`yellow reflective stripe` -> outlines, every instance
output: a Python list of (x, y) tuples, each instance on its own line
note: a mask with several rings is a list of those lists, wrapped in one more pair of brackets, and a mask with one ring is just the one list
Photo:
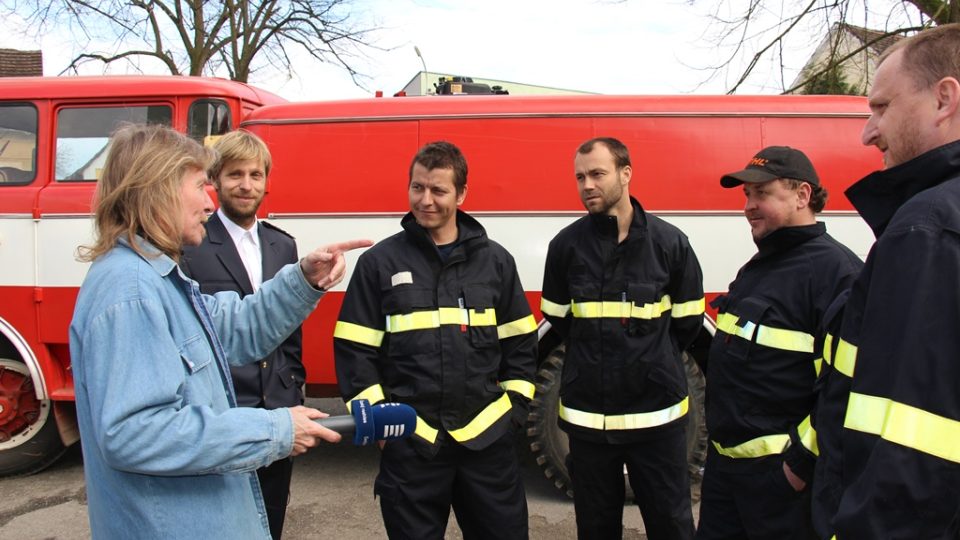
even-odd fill
[(823, 355), (823, 360), (828, 364), (833, 364), (833, 349), (832, 351), (833, 338), (832, 334), (827, 333), (824, 340)]
[(857, 347), (840, 338), (838, 343), (834, 360), (836, 370), (851, 378), (853, 377), (856, 363), (857, 351)]
[(719, 313), (717, 320), (717, 328), (729, 334), (735, 335), (749, 341), (753, 340), (754, 333), (756, 333), (756, 343), (768, 347), (798, 352), (814, 353), (814, 337), (810, 334), (802, 332), (760, 325), (748, 321), (739, 326), (739, 317), (729, 313)]
[(335, 326), (334, 334), (334, 338), (339, 338), (375, 347), (379, 347), (382, 343), (384, 332), (380, 330), (375, 329), (343, 321), (338, 321)]
[(698, 315), (705, 313), (705, 301), (704, 297), (699, 299), (673, 305), (671, 311), (671, 316), (675, 318)]
[(823, 358), (818, 358), (813, 361), (815, 370), (815, 374), (818, 378), (822, 370)]
[(689, 410), (689, 398), (685, 397), (681, 402), (661, 410), (644, 413), (638, 413), (606, 416), (601, 414), (581, 411), (564, 406), (561, 399), (559, 406), (559, 417), (570, 423), (583, 427), (600, 430), (621, 430), (650, 428), (666, 424), (684, 416)]
[(365, 399), (372, 405), (384, 400), (385, 398), (381, 384), (375, 384), (365, 389), (356, 395), (349, 401), (346, 404), (348, 411), (352, 413), (352, 403), (354, 400)]
[(814, 353), (814, 336), (810, 334), (803, 332), (759, 325), (757, 328), (757, 333), (756, 342), (761, 345), (778, 349), (806, 353)]
[(469, 317), (469, 326), (497, 326), (496, 312), (494, 308), (487, 308), (480, 311), (473, 309), (468, 309)]
[(386, 317), (386, 332), (391, 333), (396, 333), (419, 330), (438, 328), (443, 325), (492, 326), (496, 326), (496, 314), (494, 308), (489, 308), (479, 311), (472, 309), (465, 309), (450, 307), (442, 307), (437, 310), (420, 311), (407, 314), (390, 315)]
[(572, 315), (576, 318), (629, 318), (631, 314), (632, 303), (628, 302), (612, 301), (606, 302), (572, 302), (571, 307)]
[(557, 304), (548, 300), (545, 298), (541, 297), (541, 304), (540, 309), (543, 314), (558, 317), (565, 317), (570, 311), (570, 304)]
[(671, 300), (667, 294), (659, 302), (637, 305), (632, 302), (621, 301), (583, 302), (572, 302), (571, 309), (574, 317), (579, 318), (627, 318), (652, 319), (660, 317), (665, 312), (671, 310)]
[(844, 424), (846, 428), (879, 436), (888, 441), (956, 463), (960, 463), (960, 421), (948, 418), (911, 406), (885, 398), (851, 392)]
[(748, 322), (743, 327), (736, 325), (739, 321), (739, 317), (729, 313), (719, 313), (717, 320), (717, 328), (725, 333), (738, 336), (749, 341), (752, 341), (755, 328), (755, 324)]
[(810, 415), (808, 415), (799, 425), (797, 429), (798, 437), (802, 445), (808, 450), (816, 456), (819, 456), (819, 451), (818, 447), (816, 430), (813, 428)]
[(449, 434), (457, 441), (462, 443), (478, 436), (485, 431), (500, 418), (511, 409), (511, 404), (508, 396), (505, 392), (500, 398), (490, 404), (465, 426), (457, 430), (449, 431)]
[(438, 435), (438, 430), (432, 427), (428, 424), (418, 415), (414, 434), (425, 440), (431, 444), (435, 443)]
[(505, 391), (513, 391), (529, 399), (533, 399), (535, 392), (535, 385), (529, 381), (519, 380), (508, 380), (500, 383), (500, 387)]
[(631, 316), (634, 318), (647, 319), (659, 318), (663, 313), (671, 310), (671, 298), (666, 294), (660, 301), (643, 305), (641, 306), (633, 305), (631, 312)]
[(788, 434), (776, 434), (759, 437), (732, 447), (725, 448), (715, 441), (711, 441), (718, 452), (722, 455), (733, 458), (753, 458), (777, 454), (781, 454), (786, 448), (791, 440)]
[(497, 327), (498, 338), (502, 340), (511, 337), (531, 333), (537, 331), (537, 324), (533, 315), (529, 315), (520, 319), (501, 325)]

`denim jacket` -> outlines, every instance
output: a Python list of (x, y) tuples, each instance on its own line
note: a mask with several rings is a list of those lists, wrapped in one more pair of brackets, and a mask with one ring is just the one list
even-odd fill
[(70, 330), (70, 348), (83, 453), (90, 522), (93, 538), (266, 539), (270, 536), (258, 480), (253, 471), (290, 454), (293, 446), (293, 421), (288, 409), (236, 408), (227, 364), (251, 363), (275, 348), (313, 310), (323, 293), (310, 287), (296, 263), (287, 266), (255, 294), (242, 299), (234, 291), (202, 296), (196, 283), (183, 275), (175, 262), (138, 237), (141, 249), (156, 256), (143, 258), (124, 241), (92, 264), (80, 290)]

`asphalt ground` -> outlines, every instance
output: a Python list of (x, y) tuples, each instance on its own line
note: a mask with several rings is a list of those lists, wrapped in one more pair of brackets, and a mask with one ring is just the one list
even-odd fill
[[(321, 446), (296, 459), (284, 535), (287, 540), (334, 538), (359, 539), (387, 539), (380, 516), (379, 503), (373, 496), (373, 485), (378, 467), (378, 450), (374, 447), (360, 448), (347, 444)], [(71, 448), (63, 458), (46, 471), (27, 477), (0, 479), (0, 540), (85, 540), (90, 538), (80, 444)], [(530, 536), (532, 540), (571, 540), (576, 538), (573, 502), (555, 489), (542, 473), (528, 452), (519, 448), (528, 503)], [(629, 502), (624, 510), (624, 540), (646, 539), (639, 510)], [(340, 399), (307, 400), (309, 405), (333, 414), (346, 414), (345, 407)], [(461, 534), (452, 514), (445, 539), (462, 539)], [(694, 500), (698, 499), (699, 486), (694, 486)], [(699, 515), (699, 505), (694, 505), (694, 515)]]

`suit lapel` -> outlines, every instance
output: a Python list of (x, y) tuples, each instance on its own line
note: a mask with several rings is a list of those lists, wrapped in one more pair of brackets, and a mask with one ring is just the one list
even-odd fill
[(278, 233), (266, 227), (261, 223), (258, 227), (260, 243), (261, 245), (263, 280), (265, 281), (271, 278), (287, 263), (281, 259), (281, 255), (278, 251), (278, 246), (276, 242)]
[(221, 221), (218, 214), (214, 212), (207, 225), (207, 230), (209, 241), (216, 254), (217, 258), (237, 284), (244, 295), (254, 294), (253, 288), (235, 244)]

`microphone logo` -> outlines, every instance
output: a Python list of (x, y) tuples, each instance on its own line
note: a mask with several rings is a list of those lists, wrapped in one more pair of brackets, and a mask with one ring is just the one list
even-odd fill
[(396, 424), (394, 425), (389, 425), (383, 426), (384, 429), (382, 438), (385, 439), (397, 438), (401, 438), (405, 431), (405, 426), (402, 424)]

